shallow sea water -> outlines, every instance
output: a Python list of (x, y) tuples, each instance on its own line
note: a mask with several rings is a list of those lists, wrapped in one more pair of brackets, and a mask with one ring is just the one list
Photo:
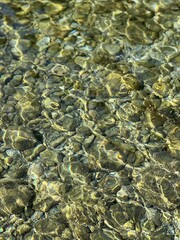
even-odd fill
[(20, 0), (0, 0), (0, 181), (0, 240), (131, 240), (180, 240), (180, 234), (180, 80), (180, 56), (179, 52), (180, 40), (180, 20), (179, 1), (173, 0), (53, 0), (30, 1)]

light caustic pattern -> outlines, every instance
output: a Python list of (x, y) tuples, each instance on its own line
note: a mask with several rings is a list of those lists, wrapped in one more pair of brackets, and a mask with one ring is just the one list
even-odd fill
[(180, 163), (180, 144), (179, 111), (180, 107), (179, 56), (179, 33), (180, 29), (179, 10), (179, 0), (158, 0), (154, 1), (140, 0), (99, 0), (45, 1), (2, 0), (0, 6), (0, 168), (0, 239), (16, 239), (95, 240), (106, 239), (110, 240), (131, 239), (152, 240), (159, 239), (166, 240), (179, 239), (180, 231)]

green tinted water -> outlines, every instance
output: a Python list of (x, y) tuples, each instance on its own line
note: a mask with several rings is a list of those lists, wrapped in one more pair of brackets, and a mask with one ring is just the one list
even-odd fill
[(179, 111), (180, 107), (179, 54), (179, 33), (180, 29), (179, 2), (174, 0), (149, 1), (145, 0), (123, 1), (118, 0), (26, 1), (15, 1), (0, 0), (0, 9), (0, 148), (0, 240), (8, 239), (45, 240), (118, 240), (122, 239), (161, 240), (178, 240), (180, 235), (180, 180), (179, 176), (180, 144)]

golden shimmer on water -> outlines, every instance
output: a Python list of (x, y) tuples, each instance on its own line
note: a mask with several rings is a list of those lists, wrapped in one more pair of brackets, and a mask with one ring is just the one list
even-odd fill
[(137, 240), (179, 240), (180, 232), (180, 114), (180, 56), (179, 52), (180, 40), (179, 0), (38, 0), (0, 0), (0, 175), (0, 240)]

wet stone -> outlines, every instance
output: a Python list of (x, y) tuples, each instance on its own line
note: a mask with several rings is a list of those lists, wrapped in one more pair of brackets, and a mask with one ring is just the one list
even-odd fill
[(6, 43), (7, 39), (5, 34), (2, 32), (0, 32), (0, 44), (2, 44)]
[(141, 44), (148, 44), (152, 43), (155, 38), (156, 40), (157, 34), (157, 33), (153, 31), (149, 31), (149, 29), (145, 28), (144, 25), (139, 22), (131, 21), (130, 21), (128, 25), (126, 30), (127, 32), (127, 36), (130, 41), (134, 44), (139, 42)]
[[(136, 187), (138, 183), (139, 188), (138, 186), (139, 191), (143, 194), (147, 201), (151, 204), (155, 204), (163, 209), (167, 208), (170, 209), (174, 206), (177, 206), (179, 203), (179, 191), (178, 178), (176, 174), (169, 176), (167, 172), (165, 170), (161, 170), (160, 171), (158, 167), (153, 170), (156, 174), (156, 179), (152, 174), (151, 176), (151, 171), (146, 172), (146, 179), (142, 179), (136, 180)], [(150, 188), (154, 195), (154, 199), (150, 198), (150, 194), (148, 190)], [(158, 186), (162, 185), (162, 187), (161, 188)], [(163, 177), (162, 179), (160, 178)], [(141, 188), (140, 186), (141, 183)]]
[(61, 235), (63, 231), (66, 227), (66, 226), (63, 222), (63, 220), (59, 218), (59, 219), (55, 217), (47, 217), (47, 218), (40, 220), (35, 224), (35, 228), (37, 232), (41, 235), (45, 237), (46, 236), (54, 237), (58, 235)]
[(30, 232), (28, 231), (32, 228), (27, 224), (21, 224), (23, 225), (19, 225), (17, 228), (17, 233), (20, 235), (22, 235), (28, 232)]
[(36, 163), (32, 163), (28, 169), (27, 176), (28, 174), (28, 179), (29, 181), (33, 180), (36, 181), (34, 180), (39, 180), (39, 179), (43, 174), (44, 170), (42, 166), (41, 165), (41, 164)]
[(110, 194), (115, 193), (119, 190), (121, 186), (120, 187), (120, 183), (118, 179), (118, 174), (116, 177), (115, 173), (110, 173), (109, 175), (101, 179), (101, 180), (98, 185), (99, 187), (104, 189), (105, 188), (106, 188), (105, 191), (106, 194)]
[(45, 7), (45, 12), (47, 12), (47, 14), (51, 16), (51, 15), (58, 14), (62, 11), (64, 10), (65, 6), (66, 5), (62, 3), (62, 4), (58, 2), (57, 3), (55, 2), (56, 3), (50, 2), (52, 3), (47, 3), (47, 5)]
[(20, 115), (25, 122), (29, 121), (35, 118), (39, 115), (41, 108), (40, 104), (38, 100), (35, 96), (31, 95), (28, 96), (28, 93), (27, 96), (24, 96), (18, 101), (17, 108), (20, 112)]
[(67, 66), (59, 64), (56, 64), (51, 70), (52, 74), (59, 76), (63, 76), (64, 75), (70, 70)]
[(73, 118), (74, 117), (68, 114), (64, 116), (63, 121), (63, 127), (68, 130), (70, 131), (74, 130), (75, 126), (75, 119)]
[[(34, 192), (26, 185), (24, 185), (22, 181), (14, 180), (12, 180), (8, 178), (3, 178), (5, 179), (1, 179), (0, 184), (1, 194), (0, 211), (3, 216), (14, 214), (18, 214), (24, 211), (24, 208), (31, 204), (34, 196)], [(13, 201), (13, 205), (12, 203)]]
[(75, 58), (75, 63), (82, 67), (83, 68), (87, 68), (87, 63), (89, 58), (88, 57), (84, 57), (78, 56)]
[(118, 54), (119, 50), (120, 52), (121, 46), (118, 44), (109, 44), (105, 46), (105, 49), (110, 53), (108, 54), (114, 55)]
[(39, 48), (41, 50), (43, 50), (47, 48), (49, 43), (50, 43), (50, 38), (48, 37), (44, 37), (40, 39), (36, 44)]
[(6, 145), (14, 148), (15, 149), (22, 151), (35, 146), (37, 143), (37, 141), (32, 132), (32, 131), (27, 129), (23, 127), (19, 127), (17, 130), (15, 127), (9, 127), (5, 132), (3, 138)]

